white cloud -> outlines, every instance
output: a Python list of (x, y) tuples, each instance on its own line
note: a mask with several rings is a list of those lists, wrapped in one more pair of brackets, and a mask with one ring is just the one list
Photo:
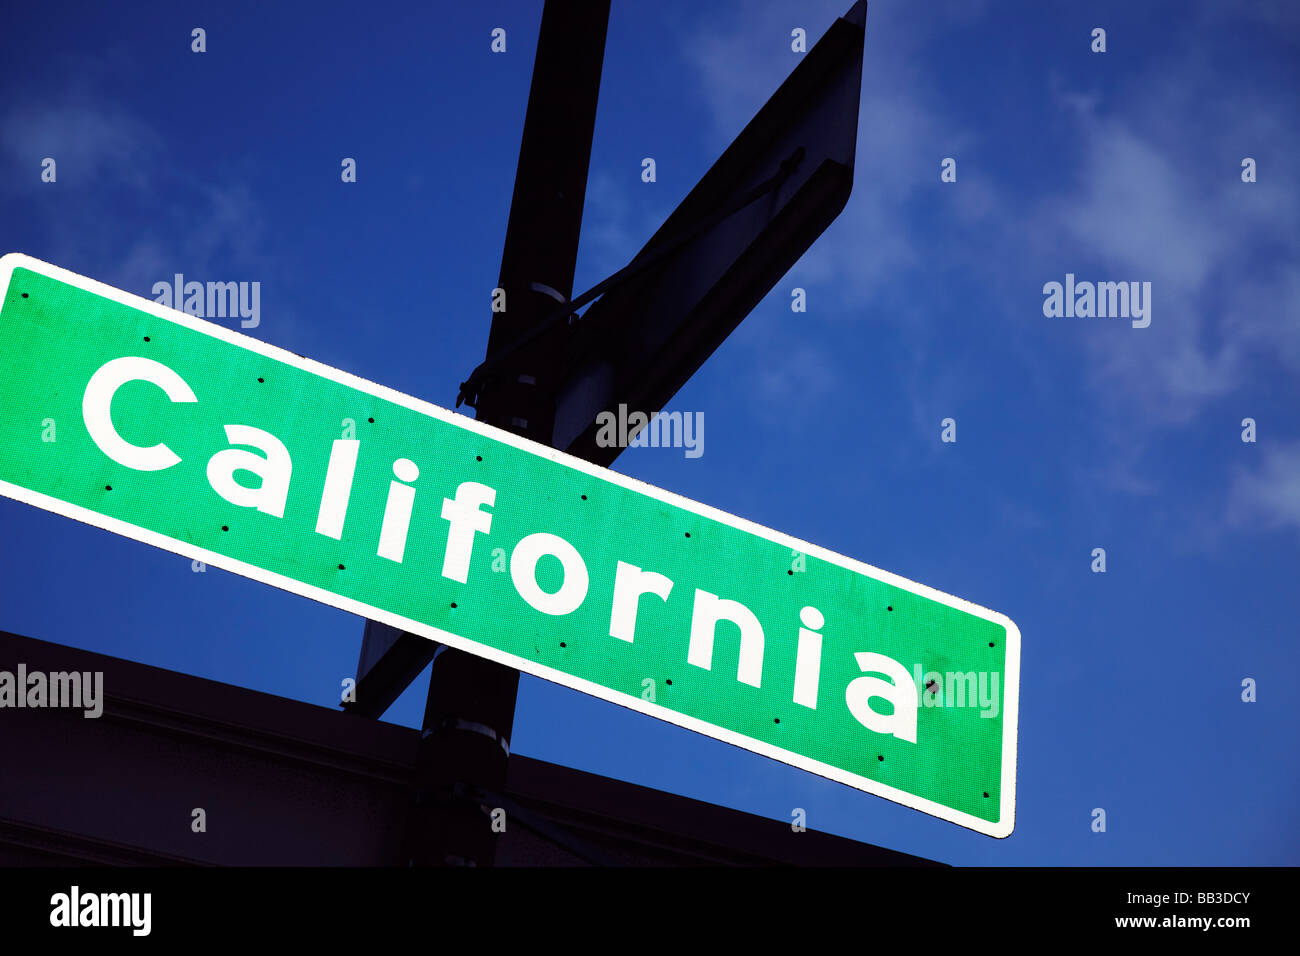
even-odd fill
[[(153, 284), (180, 272), (199, 278), (259, 280), (274, 273), (263, 252), (263, 215), (251, 189), (242, 182), (204, 180), (173, 158), (165, 137), (138, 116), (105, 100), (96, 93), (96, 80), (114, 60), (107, 54), (104, 62), (79, 61), (62, 89), (28, 91), (0, 114), (0, 154), (17, 168), (31, 167), (31, 182), (37, 182), (40, 158), (50, 156), (57, 161), (57, 182), (48, 187), (76, 195), (76, 218), (39, 218), (39, 247), (23, 250), (149, 298)], [(15, 203), (30, 195), (30, 184), (7, 183)], [(280, 313), (277, 320), (282, 326), (288, 317)]]
[(1112, 98), (1058, 93), (1058, 101), (1073, 117), (1081, 158), (1066, 195), (1042, 202), (1030, 227), (1045, 280), (1062, 278), (1046, 262), (1067, 263), (1081, 278), (1152, 281), (1152, 325), (1146, 329), (1080, 335), (1089, 350), (1093, 380), (1101, 397), (1153, 423), (1189, 423), (1209, 402), (1227, 396), (1257, 376), (1264, 364), (1281, 359), (1292, 372), (1300, 371), (1295, 267), (1276, 267), (1300, 259), (1296, 230), (1298, 190), (1288, 176), (1275, 175), (1254, 184), (1241, 183), (1239, 162), (1243, 155), (1285, 157), (1300, 147), (1293, 131), (1276, 121), (1287, 108), (1267, 93), (1247, 96), (1195, 59), (1160, 63)]
[(47, 156), (56, 160), (59, 188), (82, 189), (123, 185), (139, 188), (146, 186), (145, 169), (150, 163), (150, 155), (161, 147), (161, 138), (142, 123), (120, 109), (65, 102), (54, 106), (15, 106), (0, 121), (0, 142), (8, 159), (18, 168), (30, 168), (33, 181), (39, 173), (39, 162)]
[[(819, 405), (837, 386), (833, 369), (824, 350), (806, 343), (794, 343), (779, 349), (775, 344), (764, 350), (769, 360), (757, 371), (754, 381), (765, 404), (771, 408), (789, 409), (795, 407), (809, 414), (814, 412)], [(793, 424), (804, 417), (800, 414), (795, 416), (781, 415), (782, 421)]]
[(1253, 470), (1239, 469), (1234, 477), (1229, 496), (1228, 522), (1238, 526), (1259, 522), (1270, 529), (1291, 528), (1300, 533), (1300, 441), (1275, 445), (1259, 445), (1262, 461), (1259, 467)]

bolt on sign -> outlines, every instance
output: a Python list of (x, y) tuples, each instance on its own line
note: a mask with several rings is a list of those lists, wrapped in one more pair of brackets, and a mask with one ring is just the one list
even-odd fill
[[(25, 256), (0, 258), (0, 494), (420, 635), (718, 739), (992, 836), (1005, 837), (1013, 830), (1019, 660), (1019, 630), (1007, 617), (212, 324)], [(46, 419), (57, 424), (57, 441), (41, 440)]]

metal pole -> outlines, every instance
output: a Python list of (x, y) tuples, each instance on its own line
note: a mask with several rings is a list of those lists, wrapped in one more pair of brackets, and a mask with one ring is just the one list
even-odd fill
[[(542, 18), (499, 280), (507, 310), (493, 314), (487, 352), (490, 359), (532, 328), (560, 298), (571, 298), (610, 5), (608, 0), (547, 0)], [(492, 865), (496, 840), (489, 808), (457, 796), (465, 791), (505, 792), (508, 753), (519, 673), (511, 668), (443, 646), (433, 660), (423, 730), (409, 861), (413, 865)], [(545, 336), (509, 357), (485, 385), (477, 406), (477, 419), (547, 444), (552, 443), (557, 336)]]

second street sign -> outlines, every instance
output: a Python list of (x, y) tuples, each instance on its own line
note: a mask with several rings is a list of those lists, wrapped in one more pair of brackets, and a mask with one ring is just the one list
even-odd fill
[(24, 256), (0, 258), (0, 494), (433, 639), (999, 838), (1013, 829), (1020, 632), (1007, 617), (214, 325)]

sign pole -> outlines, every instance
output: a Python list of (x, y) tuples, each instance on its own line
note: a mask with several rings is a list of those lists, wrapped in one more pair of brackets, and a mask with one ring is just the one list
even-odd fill
[[(495, 357), (571, 297), (610, 7), (609, 0), (579, 3), (547, 1), (542, 18), (498, 286), (504, 293), (504, 312), (494, 309), (486, 357)], [(465, 792), (504, 792), (519, 673), (516, 669), (442, 645), (433, 658), (423, 729), (410, 857), (411, 866), (491, 865), (497, 826), (510, 824), (497, 809), (463, 799)], [(550, 446), (554, 421), (556, 346), (565, 329), (511, 355), (482, 390), (475, 418)]]

